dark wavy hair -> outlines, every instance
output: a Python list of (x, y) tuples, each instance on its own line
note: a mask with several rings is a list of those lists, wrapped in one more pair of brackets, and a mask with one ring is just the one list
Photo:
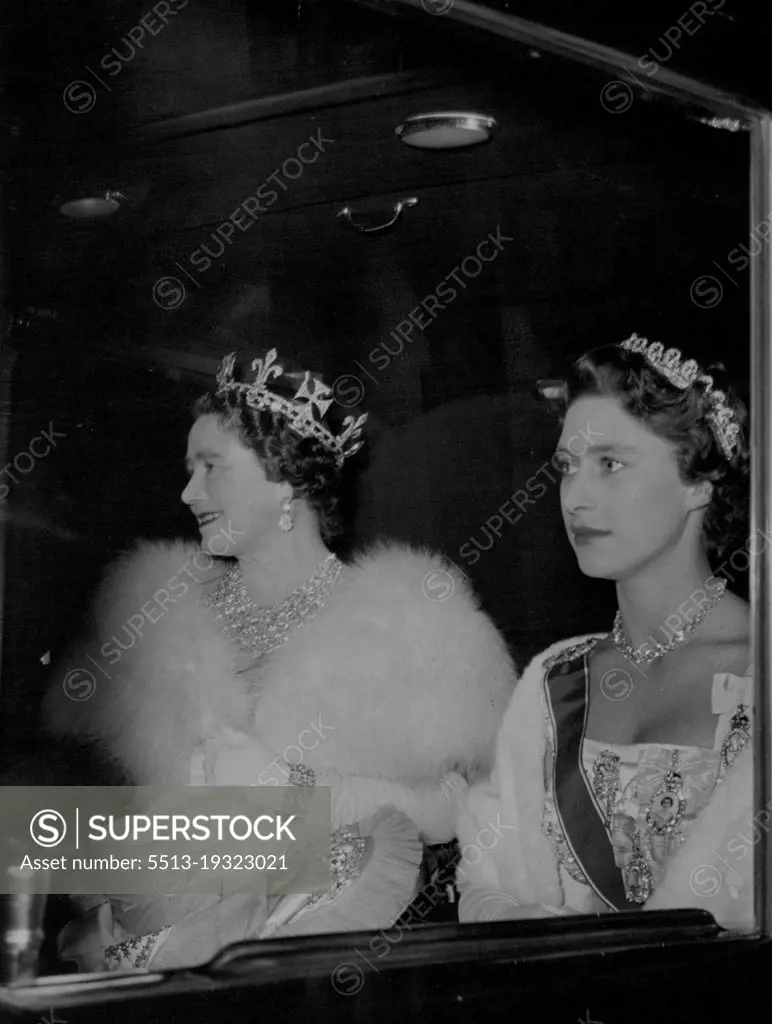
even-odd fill
[[(208, 393), (200, 397), (193, 406), (193, 416), (215, 415), (223, 427), (233, 432), (245, 446), (255, 453), (269, 482), (290, 483), (294, 497), (304, 499), (316, 514), (322, 536), (326, 542), (344, 533), (344, 524), (354, 502), (355, 477), (364, 464), (364, 448), (338, 466), (335, 456), (318, 439), (301, 436), (290, 428), (285, 416), (268, 410), (257, 410), (248, 405), (242, 392), (220, 394)], [(291, 400), (301, 383), (297, 374), (286, 374), (270, 382), (270, 390)], [(335, 434), (340, 428), (341, 415), (335, 403), (326, 413), (324, 422)]]
[(682, 481), (690, 483), (708, 480), (713, 484), (712, 497), (703, 521), (703, 530), (706, 552), (712, 564), (720, 560), (724, 552), (743, 545), (748, 537), (750, 463), (747, 434), (748, 413), (745, 405), (728, 383), (725, 368), (719, 363), (703, 368), (714, 380), (715, 388), (722, 391), (741, 428), (738, 443), (730, 460), (725, 458), (713, 434), (707, 415), (709, 409), (704, 386), (697, 383), (682, 391), (650, 366), (642, 354), (631, 352), (618, 345), (607, 345), (585, 353), (574, 364), (561, 389), (560, 400), (563, 416), (571, 404), (583, 396), (602, 396), (617, 398), (626, 412), (643, 423), (658, 436), (674, 444)]

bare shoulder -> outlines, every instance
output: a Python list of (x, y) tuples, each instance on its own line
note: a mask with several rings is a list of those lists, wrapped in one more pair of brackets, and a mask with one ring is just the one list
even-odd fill
[(735, 594), (727, 591), (723, 599), (711, 616), (707, 633), (717, 641), (724, 642), (750, 643), (750, 607), (749, 603)]
[(610, 635), (599, 639), (593, 646), (588, 655), (588, 662), (592, 666), (593, 672), (601, 671), (602, 672), (609, 668), (619, 660), (620, 656), (619, 652), (613, 642)]
[(694, 654), (700, 654), (712, 663), (716, 672), (726, 672), (741, 675), (747, 671), (752, 659), (750, 635), (750, 605), (746, 601), (734, 594), (727, 591), (719, 606), (715, 609), (707, 624), (708, 628), (693, 642)]

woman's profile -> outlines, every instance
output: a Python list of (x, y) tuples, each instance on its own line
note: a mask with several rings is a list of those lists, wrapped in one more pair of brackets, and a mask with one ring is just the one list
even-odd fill
[[(564, 413), (555, 461), (562, 474), (560, 499), (565, 528), (583, 573), (616, 583), (618, 609), (611, 632), (562, 640), (535, 658), (518, 683), (498, 737), (495, 768), (490, 781), (472, 787), (462, 804), (458, 837), (465, 853), (458, 874), (461, 921), (693, 906), (710, 910), (722, 925), (752, 926), (753, 851), (738, 852), (736, 837), (752, 830), (751, 676), (748, 605), (713, 570), (747, 543), (748, 467), (745, 409), (735, 394), (681, 353), (633, 335), (623, 343), (591, 350), (577, 361), (563, 389)], [(474, 852), (476, 833), (498, 813), (504, 824), (498, 842)]]
[[(94, 604), (94, 637), (72, 655), (47, 696), (47, 720), (55, 734), (89, 740), (120, 767), (133, 785), (328, 785), (332, 788), (334, 878), (329, 898), (97, 897), (80, 905), (81, 914), (62, 935), (61, 953), (88, 969), (179, 966), (206, 961), (228, 942), (260, 936), (389, 927), (414, 897), (424, 844), (447, 843), (455, 833), (455, 791), (490, 771), (493, 739), (516, 676), (505, 644), (465, 583), (439, 555), (384, 541), (345, 563), (328, 546), (342, 530), (340, 498), (356, 452), (364, 444), (364, 415), (335, 420), (332, 393), (312, 374), (288, 375), (272, 350), (252, 363), (253, 379), (238, 380), (234, 356), (224, 359), (215, 393), (200, 398), (185, 454), (190, 477), (181, 497), (198, 521), (202, 544), (144, 543), (110, 570)], [(61, 682), (69, 666), (84, 664), (85, 652), (110, 670), (88, 701), (73, 702)]]

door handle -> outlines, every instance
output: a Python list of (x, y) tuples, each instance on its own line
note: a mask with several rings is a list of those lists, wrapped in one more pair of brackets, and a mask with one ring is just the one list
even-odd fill
[(349, 206), (344, 206), (335, 216), (342, 217), (356, 230), (362, 233), (373, 233), (383, 231), (394, 225), (401, 215), (404, 208), (417, 205), (418, 200), (415, 196), (399, 200), (393, 204), (390, 218), (380, 224), (369, 226), (358, 221), (357, 216), (361, 217), (361, 213), (357, 213)]

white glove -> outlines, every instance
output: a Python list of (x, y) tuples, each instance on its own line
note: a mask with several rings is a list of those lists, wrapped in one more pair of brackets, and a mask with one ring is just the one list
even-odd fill
[(276, 766), (277, 758), (260, 740), (255, 737), (226, 726), (219, 726), (213, 736), (200, 745), (192, 756), (190, 769), (191, 785), (226, 786), (252, 786), (261, 784), (260, 775), (267, 777), (266, 769), (273, 765), (272, 773), (276, 772), (277, 784), (286, 784), (286, 779), (282, 778), (282, 770)]

